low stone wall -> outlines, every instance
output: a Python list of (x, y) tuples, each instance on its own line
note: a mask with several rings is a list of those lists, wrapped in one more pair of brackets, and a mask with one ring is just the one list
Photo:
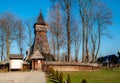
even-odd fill
[(77, 63), (73, 63), (59, 62), (52, 62), (54, 63), (49, 62), (48, 63), (43, 65), (43, 70), (45, 71), (50, 68), (53, 68), (54, 70), (63, 71), (88, 71), (99, 70), (99, 68), (100, 68), (98, 64), (89, 64)]

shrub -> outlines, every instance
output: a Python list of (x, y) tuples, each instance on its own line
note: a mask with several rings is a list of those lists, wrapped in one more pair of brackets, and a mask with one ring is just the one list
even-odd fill
[(52, 67), (48, 69), (50, 70), (48, 72), (54, 76), (55, 74), (55, 72), (53, 68)]
[(50, 73), (50, 68), (48, 68), (47, 73)]
[(59, 80), (59, 74), (57, 69), (56, 72), (56, 80)]
[(50, 68), (52, 67), (48, 68), (48, 72), (52, 74), (52, 68)]
[(51, 70), (52, 75), (54, 76), (55, 74), (55, 72), (53, 68)]
[(87, 83), (86, 79), (84, 79), (83, 78), (82, 83)]
[(67, 83), (71, 83), (71, 79), (69, 74), (68, 73), (67, 82)]
[(60, 73), (59, 78), (59, 83), (63, 83), (63, 73)]

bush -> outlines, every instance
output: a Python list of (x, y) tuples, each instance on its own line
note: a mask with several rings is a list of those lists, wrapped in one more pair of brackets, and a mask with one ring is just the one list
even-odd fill
[(47, 72), (52, 74), (52, 70), (51, 66), (48, 70), (49, 71)]
[(71, 83), (71, 79), (69, 74), (68, 73), (67, 82), (67, 83)]
[(63, 73), (60, 73), (59, 78), (59, 83), (63, 83)]
[(84, 79), (83, 78), (82, 83), (87, 83), (86, 79)]
[(55, 74), (55, 72), (53, 68), (51, 69), (52, 73), (53, 77)]
[(56, 70), (56, 74), (55, 77), (56, 75), (56, 80), (59, 80), (59, 75), (58, 70)]
[(48, 72), (54, 76), (55, 74), (55, 72), (53, 68), (49, 68), (49, 71)]

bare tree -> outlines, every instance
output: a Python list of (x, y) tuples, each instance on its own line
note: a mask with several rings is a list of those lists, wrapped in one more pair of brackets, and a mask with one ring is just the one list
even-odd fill
[(76, 26), (73, 32), (74, 32), (73, 37), (74, 46), (75, 52), (75, 61), (78, 62), (78, 57), (81, 43), (81, 34), (78, 27)]
[(68, 50), (68, 62), (72, 61), (70, 60), (71, 58), (71, 45), (70, 47), (71, 43), (70, 32), (70, 14), (71, 10), (72, 0), (64, 0), (63, 3), (64, 7), (63, 5), (63, 8), (66, 13), (67, 18), (66, 22), (67, 21), (66, 25), (67, 29), (67, 40), (68, 46), (67, 44), (68, 48), (67, 47)]
[(56, 45), (57, 47), (55, 37), (52, 33), (50, 33), (51, 37), (49, 37), (50, 40), (49, 45), (51, 49), (51, 51), (54, 55), (55, 60), (57, 60), (56, 51), (57, 48)]
[(17, 22), (16, 24), (17, 18), (15, 16), (10, 13), (6, 12), (8, 13), (4, 13), (2, 14), (0, 19), (2, 20), (2, 25), (1, 26), (5, 32), (5, 44), (6, 48), (5, 52), (6, 50), (7, 59), (8, 61), (9, 57), (8, 59), (10, 51), (10, 46), (12, 42), (15, 38), (15, 34), (16, 30), (15, 32), (16, 29), (15, 29)]
[(29, 18), (31, 19), (27, 19), (24, 23), (26, 28), (27, 36), (27, 42), (26, 42), (30, 49), (31, 45), (32, 47), (33, 42), (34, 38), (33, 40), (34, 36), (33, 32), (34, 34), (34, 30), (33, 26), (35, 22), (35, 18)]
[(3, 33), (1, 33), (0, 40), (1, 40), (0, 43), (0, 49), (1, 61), (3, 61), (4, 53), (4, 37)]
[[(79, 11), (82, 24), (82, 61), (85, 62), (89, 62), (90, 49), (91, 47), (92, 57), (92, 62), (94, 62), (94, 60), (97, 56), (100, 48), (101, 35), (103, 35), (106, 25), (111, 24), (111, 21), (110, 20), (112, 15), (110, 10), (108, 8), (103, 2), (96, 0), (78, 0), (79, 4)], [(107, 34), (108, 36), (108, 33), (104, 33)]]
[(5, 32), (1, 26), (2, 26), (2, 21), (4, 20), (0, 20), (0, 51), (1, 61), (3, 61), (5, 56), (4, 54), (5, 50), (4, 51), (5, 47)]
[(91, 40), (91, 46), (90, 46), (91, 48), (92, 60), (93, 63), (95, 60), (95, 54), (97, 42), (97, 37), (96, 33), (92, 31)]
[(72, 22), (71, 29), (71, 46), (72, 48), (70, 49), (74, 50), (75, 55), (74, 53), (75, 57), (75, 62), (78, 62), (78, 57), (80, 49), (81, 44), (81, 40), (82, 38), (81, 37), (82, 33), (81, 35), (81, 30), (79, 22), (79, 21), (80, 20), (75, 17), (70, 18), (72, 19), (72, 20), (71, 24)]
[(54, 44), (52, 45), (57, 45), (52, 47), (54, 47), (54, 51), (55, 53), (55, 48), (57, 48), (57, 53), (58, 57), (57, 58), (60, 62), (60, 49), (64, 42), (64, 37), (63, 32), (64, 34), (62, 23), (62, 17), (60, 13), (60, 9), (59, 11), (60, 6), (58, 4), (54, 6), (53, 6), (50, 11), (49, 14), (49, 25), (50, 27), (49, 28), (52, 35), (53, 35), (52, 40)]
[(24, 43), (25, 39), (25, 29), (23, 25), (22, 20), (19, 20), (17, 23), (16, 30), (17, 28), (16, 33), (16, 41), (19, 47), (21, 55), (22, 54), (23, 54)]
[(91, 44), (90, 48), (91, 46), (92, 61), (92, 62), (96, 62), (95, 61), (97, 58), (99, 52), (100, 46), (101, 42), (100, 44), (102, 36), (105, 35), (109, 37), (110, 39), (110, 37), (109, 33), (105, 32), (106, 28), (106, 26), (111, 24), (112, 22), (111, 23), (112, 14), (110, 10), (103, 2), (96, 0), (91, 0), (91, 6), (89, 7), (91, 12), (90, 11), (89, 20), (89, 25), (88, 25), (90, 32), (90, 36), (89, 41), (91, 42), (90, 46)]
[(85, 62), (88, 57), (88, 37), (89, 33), (87, 32), (89, 32), (87, 24), (88, 24), (88, 16), (89, 10), (88, 12), (89, 7), (89, 4), (88, 4), (90, 0), (78, 0), (79, 10), (79, 12), (82, 24), (82, 62)]
[(95, 21), (97, 25), (97, 35), (98, 39), (97, 44), (95, 56), (95, 60), (96, 59), (99, 52), (101, 41), (101, 40), (102, 35), (106, 35), (109, 36), (109, 33), (105, 32), (107, 25), (108, 25), (112, 24), (111, 20), (112, 16), (112, 12), (111, 11), (104, 3), (100, 2), (96, 2), (96, 6), (95, 4), (97, 10), (98, 10), (100, 11), (96, 11), (95, 15), (94, 19), (95, 17)]
[(63, 11), (64, 14), (65, 12), (66, 19), (66, 23), (67, 37), (67, 50), (68, 54), (67, 52), (68, 56), (68, 62), (72, 61), (70, 60), (71, 56), (71, 39), (70, 34), (71, 33), (70, 30), (71, 32), (70, 28), (71, 30), (70, 26), (71, 22), (70, 23), (71, 19), (71, 15), (72, 5), (74, 1), (72, 0), (52, 0), (56, 3), (59, 4), (61, 8)]

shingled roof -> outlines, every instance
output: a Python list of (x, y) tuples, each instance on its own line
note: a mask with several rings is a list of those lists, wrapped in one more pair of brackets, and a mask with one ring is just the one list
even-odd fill
[(9, 59), (23, 59), (23, 55), (19, 54), (10, 54), (9, 57)]
[(40, 53), (38, 49), (37, 51), (35, 51), (32, 55), (30, 59), (45, 59), (41, 53)]
[(47, 23), (45, 23), (41, 10), (40, 13), (38, 17), (37, 22), (36, 24), (45, 25), (47, 25)]

